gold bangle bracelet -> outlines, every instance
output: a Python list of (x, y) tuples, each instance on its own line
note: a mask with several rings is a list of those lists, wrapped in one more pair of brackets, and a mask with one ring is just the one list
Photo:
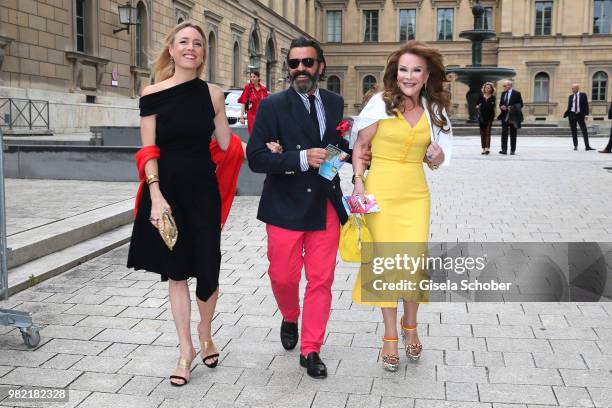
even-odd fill
[(159, 177), (156, 175), (151, 176), (147, 177), (146, 181), (149, 185), (155, 182), (159, 182)]

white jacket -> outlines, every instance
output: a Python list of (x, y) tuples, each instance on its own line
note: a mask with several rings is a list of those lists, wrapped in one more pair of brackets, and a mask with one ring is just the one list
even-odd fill
[[(383, 92), (379, 92), (370, 99), (359, 115), (353, 117), (353, 123), (351, 130), (349, 145), (352, 150), (354, 144), (357, 139), (359, 131), (369, 126), (382, 119), (394, 118), (386, 113), (385, 104), (382, 96)], [(427, 118), (430, 129), (430, 136), (431, 140), (437, 142), (444, 152), (445, 158), (442, 166), (449, 166), (452, 154), (452, 144), (453, 136), (451, 123), (449, 118), (445, 109), (442, 110), (442, 114), (447, 120), (449, 130), (448, 133), (443, 132), (441, 128), (437, 126), (432, 122), (427, 106), (426, 98), (422, 98), (422, 105), (425, 107), (424, 111)], [(436, 105), (433, 105), (434, 113), (436, 110)]]

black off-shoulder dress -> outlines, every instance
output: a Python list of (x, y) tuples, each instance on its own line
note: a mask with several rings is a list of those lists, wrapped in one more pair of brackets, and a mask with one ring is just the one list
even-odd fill
[(221, 203), (215, 171), (215, 165), (212, 160), (209, 146), (214, 128), (214, 109), (207, 83), (198, 78), (140, 98), (140, 116), (156, 115), (156, 145), (161, 149), (158, 163), (161, 192), (171, 208), (179, 231), (178, 240), (172, 252), (166, 247), (157, 230), (150, 222), (151, 200), (148, 186), (144, 187), (133, 229), (127, 262), (127, 266), (138, 270), (142, 269), (160, 274), (162, 280), (185, 280), (193, 276), (198, 279), (196, 295), (205, 302), (218, 286), (219, 272), (221, 259), (220, 242)]

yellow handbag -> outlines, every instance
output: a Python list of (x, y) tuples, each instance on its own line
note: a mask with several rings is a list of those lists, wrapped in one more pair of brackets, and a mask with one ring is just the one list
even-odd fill
[(340, 255), (343, 261), (347, 262), (370, 263), (373, 258), (373, 252), (372, 237), (366, 223), (365, 218), (357, 214), (351, 214), (347, 222), (342, 227), (340, 236), (339, 249)]

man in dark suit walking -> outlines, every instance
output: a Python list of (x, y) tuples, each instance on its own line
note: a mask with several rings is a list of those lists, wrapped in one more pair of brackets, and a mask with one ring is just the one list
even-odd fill
[[(609, 140), (607, 146), (602, 150), (598, 152), (602, 153), (612, 153), (612, 126), (610, 130), (610, 135)], [(612, 119), (612, 104), (611, 102), (609, 109), (608, 115), (608, 119)]]
[(511, 155), (515, 154), (517, 142), (517, 129), (520, 128), (523, 117), (521, 109), (523, 108), (523, 101), (520, 92), (513, 89), (513, 85), (511, 81), (506, 80), (503, 84), (504, 91), (502, 93), (499, 106), (501, 111), (498, 119), (502, 121), (502, 127), (501, 150), (499, 154), (507, 155), (508, 133), (510, 132)]
[[(267, 224), (269, 275), (273, 292), (283, 318), (280, 331), (281, 342), (286, 350), (294, 349), (298, 341), (298, 319), (300, 315), (299, 286), (303, 265), (307, 281), (303, 305), (300, 365), (307, 368), (307, 375), (316, 378), (327, 377), (326, 367), (319, 357), (332, 302), (332, 288), (341, 224), (347, 221), (347, 213), (343, 206), (339, 175), (330, 181), (318, 174), (319, 167), (326, 159), (326, 145), (345, 147), (344, 141), (336, 128), (343, 118), (344, 102), (342, 96), (317, 87), (317, 82), (324, 72), (325, 62), (322, 49), (316, 41), (303, 38), (292, 40), (287, 58), (291, 88), (272, 95), (261, 102), (247, 149), (248, 164), (254, 172), (267, 174), (259, 206), (257, 218)], [(277, 140), (284, 150), (281, 154), (271, 152), (266, 144)]]
[(586, 151), (595, 150), (589, 146), (588, 131), (585, 121), (585, 117), (589, 115), (589, 107), (587, 95), (583, 92), (579, 92), (579, 84), (572, 84), (572, 93), (568, 99), (568, 105), (563, 117), (569, 119), (573, 140), (574, 150), (578, 150), (577, 125), (579, 125), (583, 136)]

